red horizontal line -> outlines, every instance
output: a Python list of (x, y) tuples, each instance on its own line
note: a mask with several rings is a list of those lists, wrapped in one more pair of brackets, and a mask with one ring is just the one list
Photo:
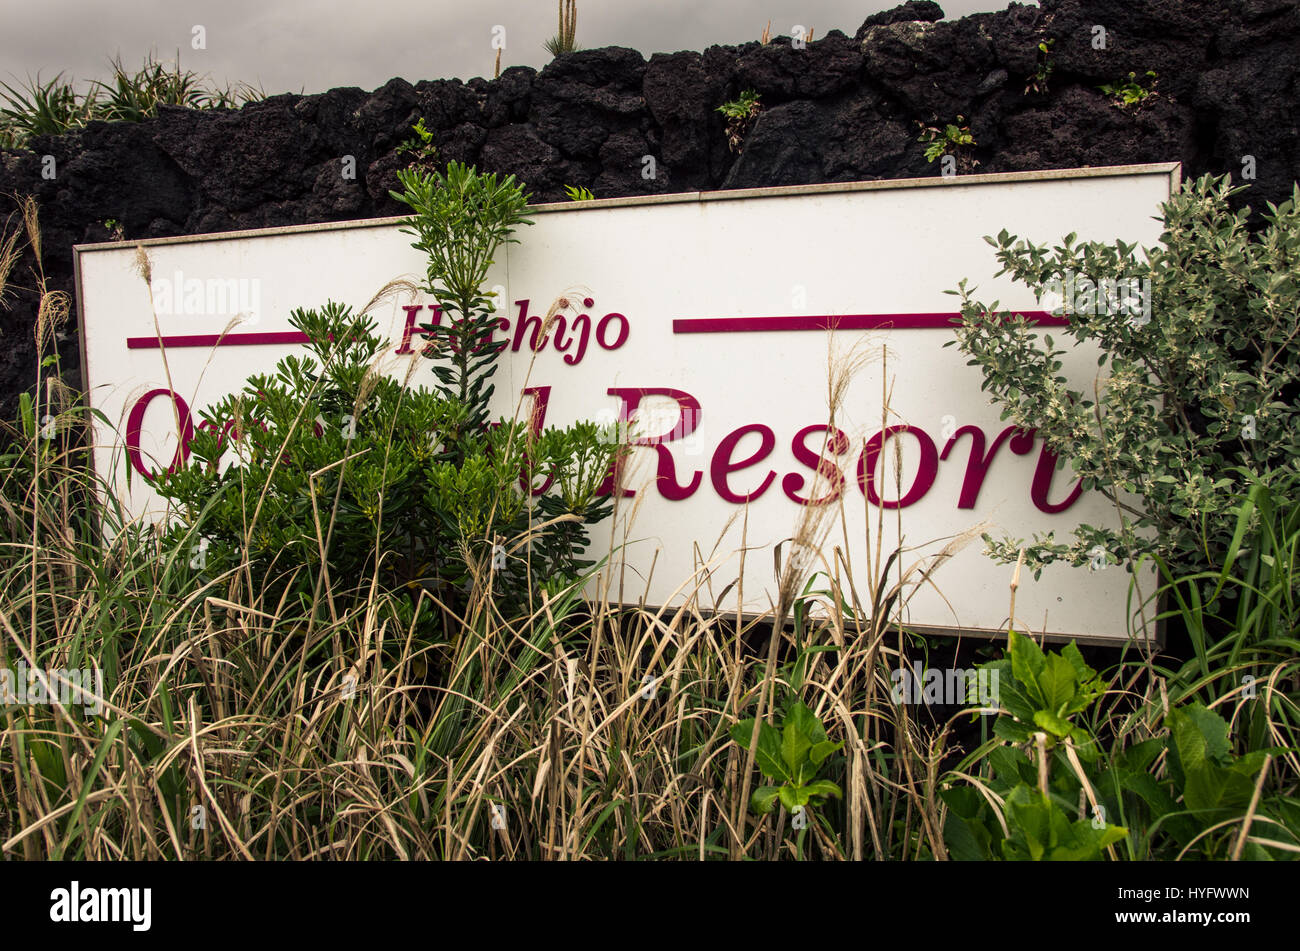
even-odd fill
[(309, 342), (306, 334), (298, 331), (276, 332), (211, 334), (178, 335), (146, 337), (127, 337), (127, 349), (148, 349), (251, 345), (297, 344)]
[[(677, 334), (698, 333), (725, 333), (824, 330), (929, 329), (953, 327), (960, 314), (956, 312), (914, 313), (847, 315), (812, 315), (757, 317), (679, 318), (673, 320), (673, 332)], [(127, 338), (127, 349), (185, 348), (222, 346), (299, 344), (309, 342), (306, 334), (295, 331), (277, 332), (175, 335)], [(1021, 311), (1033, 323), (1049, 327), (1068, 325), (1068, 318), (1045, 311)]]
[[(673, 319), (674, 334), (825, 330), (829, 329), (848, 330), (953, 328), (961, 315), (956, 312), (942, 313), (917, 313), (751, 317), (689, 318)], [(1044, 311), (1019, 311), (1031, 322), (1045, 326), (1066, 326), (1069, 318)]]

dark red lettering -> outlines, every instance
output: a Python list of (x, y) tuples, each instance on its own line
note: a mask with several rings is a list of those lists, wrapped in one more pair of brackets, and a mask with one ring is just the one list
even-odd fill
[[(631, 424), (644, 398), (648, 396), (663, 396), (675, 400), (679, 407), (679, 420), (667, 433), (652, 437), (641, 437), (630, 441), (628, 445), (653, 448), (657, 455), (656, 482), (661, 495), (670, 500), (686, 499), (698, 489), (703, 476), (702, 471), (696, 471), (688, 485), (682, 486), (677, 483), (675, 462), (664, 442), (690, 435), (698, 426), (702, 408), (697, 399), (686, 392), (670, 388), (644, 388), (614, 387), (607, 390), (608, 394), (619, 398), (622, 402), (618, 419), (620, 423)], [(613, 471), (602, 486), (601, 493), (610, 494), (617, 483), (618, 472)], [(624, 496), (634, 496), (634, 491), (625, 489), (620, 492)]]
[[(845, 478), (838, 465), (826, 458), (826, 454), (840, 455), (849, 450), (849, 438), (839, 429), (822, 425), (808, 426), (796, 433), (792, 441), (792, 451), (798, 461), (829, 481), (831, 488), (827, 495), (817, 499), (802, 498), (797, 494), (804, 486), (805, 480), (802, 475), (795, 473), (787, 474), (782, 481), (782, 488), (787, 497), (800, 505), (820, 505), (832, 502), (839, 498), (845, 485)], [(812, 434), (819, 431), (827, 434), (821, 454), (813, 451), (807, 446), (806, 439)]]
[(957, 430), (948, 440), (940, 456), (940, 460), (945, 460), (962, 435), (971, 435), (970, 454), (958, 502), (958, 509), (970, 509), (974, 508), (985, 478), (998, 450), (1006, 439), (1011, 438), (1010, 449), (1018, 455), (1027, 455), (1033, 449), (1034, 435), (1032, 431), (1021, 430), (1014, 426), (1008, 427), (998, 434), (988, 452), (984, 453), (985, 435), (982, 429), (973, 425), (966, 425)]
[(1082, 479), (1079, 480), (1065, 500), (1059, 503), (1049, 503), (1048, 497), (1058, 464), (1058, 456), (1044, 444), (1041, 450), (1031, 485), (1031, 498), (1035, 506), (1044, 513), (1053, 514), (1063, 512), (1072, 506), (1082, 494)]
[[(888, 509), (902, 508), (912, 505), (921, 499), (933, 484), (937, 475), (938, 451), (931, 438), (922, 429), (909, 425), (894, 425), (873, 436), (868, 442), (859, 458), (857, 473), (858, 482), (870, 503)], [(921, 450), (921, 459), (917, 474), (910, 489), (897, 500), (881, 500), (875, 489), (875, 473), (883, 446), (888, 440), (904, 433), (910, 433), (916, 438)]]
[(151, 481), (156, 475), (146, 470), (142, 457), (140, 444), (144, 417), (150, 404), (155, 397), (166, 396), (171, 398), (181, 423), (181, 439), (167, 472), (174, 472), (189, 456), (189, 443), (194, 433), (194, 427), (188, 406), (180, 395), (163, 388), (157, 388), (146, 393), (135, 403), (128, 417), (125, 443), (129, 462), (142, 476)]
[[(728, 479), (731, 474), (754, 465), (770, 455), (776, 444), (776, 438), (771, 428), (761, 424), (748, 424), (733, 431), (720, 442), (712, 457), (710, 468), (710, 477), (715, 490), (724, 500), (737, 504), (744, 504), (761, 496), (774, 480), (776, 473), (770, 470), (755, 490), (743, 495), (733, 492), (728, 485)], [(756, 451), (741, 461), (732, 461), (732, 455), (739, 441), (751, 432), (758, 433), (762, 439)]]

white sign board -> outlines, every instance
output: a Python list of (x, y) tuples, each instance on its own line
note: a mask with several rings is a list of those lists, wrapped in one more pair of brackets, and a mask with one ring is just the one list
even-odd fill
[[(983, 301), (1041, 314), (1031, 292), (1002, 277), (987, 236), (1003, 230), (1052, 246), (1071, 230), (1084, 240), (1157, 243), (1159, 206), (1178, 185), (1177, 164), (780, 188), (534, 206), (534, 223), (498, 254), (487, 284), (499, 286), (506, 349), (495, 379), (499, 414), (529, 413), (540, 401), (548, 426), (584, 419), (630, 419), (643, 442), (627, 470), (618, 523), (592, 532), (605, 545), (626, 541), (613, 594), (631, 603), (672, 604), (694, 595), (702, 608), (735, 609), (744, 546), (743, 610), (765, 612), (777, 600), (772, 547), (794, 536), (810, 510), (834, 510), (822, 551), (844, 550), (864, 598), (883, 506), (883, 552), (902, 542), (907, 565), (979, 524), (1022, 539), (1053, 529), (1063, 539), (1077, 523), (1115, 524), (1115, 515), (1100, 494), (1078, 494), (1070, 468), (1054, 472), (1041, 440), (1013, 434), (981, 391), (981, 375), (950, 342), (957, 298), (943, 293), (967, 277)], [(125, 486), (126, 466), (151, 473), (180, 459), (173, 405), (192, 416), (301, 346), (287, 318), (293, 309), (338, 301), (360, 310), (394, 277), (423, 278), (425, 262), (395, 218), (77, 248), (78, 295), (89, 404), (116, 424), (97, 428), (96, 464), (135, 514), (156, 517), (162, 505), (143, 478)], [(1114, 565), (1099, 571), (1050, 566), (1036, 582), (1026, 573), (1017, 594), (1016, 619), (1037, 631), (1096, 640), (1124, 639), (1130, 574)], [(991, 562), (976, 536), (907, 601), (906, 618), (920, 628), (1006, 631), (1011, 568)], [(423, 360), (415, 379), (431, 387), (435, 379), (411, 329), (431, 319), (432, 300), (390, 300), (372, 313), (389, 339), (394, 374), (405, 360)], [(851, 380), (828, 430), (828, 366), (852, 361), (868, 358)], [(1091, 390), (1097, 353), (1078, 351), (1067, 357), (1065, 373)], [(564, 295), (572, 304), (544, 341), (533, 336), (553, 301)], [(140, 245), (150, 261), (151, 286), (136, 266)]]

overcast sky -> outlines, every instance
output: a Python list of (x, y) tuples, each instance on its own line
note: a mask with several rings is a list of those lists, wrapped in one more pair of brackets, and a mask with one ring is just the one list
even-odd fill
[[(170, 62), (179, 50), (183, 67), (211, 77), (219, 85), (248, 82), (270, 93), (305, 90), (308, 94), (339, 86), (378, 87), (395, 75), (410, 80), (493, 75), (492, 28), (506, 28), (502, 68), (515, 65), (543, 66), (550, 58), (541, 45), (556, 32), (556, 0), (96, 0), (0, 0), (0, 79), (15, 85), (37, 75), (48, 80), (61, 71), (81, 82), (106, 77), (108, 59), (119, 53), (127, 67), (137, 67), (150, 51)], [(813, 28), (815, 37), (837, 28), (851, 36), (868, 14), (898, 5), (890, 0), (609, 0), (578, 0), (577, 41), (581, 47), (628, 46), (647, 54), (756, 40), (770, 18), (773, 34), (790, 35), (795, 24)], [(1006, 4), (983, 0), (939, 0), (948, 17), (1006, 8)], [(191, 48), (195, 25), (206, 29), (206, 49)]]

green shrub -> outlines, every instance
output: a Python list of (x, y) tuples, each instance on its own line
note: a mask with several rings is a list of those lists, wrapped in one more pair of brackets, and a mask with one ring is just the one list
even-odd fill
[[(1294, 754), (1300, 734), (1300, 711), (1294, 679), (1300, 667), (1300, 643), (1288, 604), (1292, 594), (1260, 578), (1255, 565), (1233, 565), (1231, 558), (1220, 581), (1255, 589), (1268, 610), (1257, 601), (1242, 620), (1256, 629), (1197, 652), (1199, 656), (1176, 668), (1120, 661), (1105, 684), (1072, 642), (1057, 652), (1045, 652), (1029, 637), (1013, 630), (1003, 659), (983, 665), (997, 687), (993, 736), (941, 778), (939, 793), (947, 808), (942, 831), (952, 858), (1025, 860), (1123, 858), (1135, 860), (1220, 859), (1289, 859), (1300, 855), (1300, 806), (1296, 797)], [(1271, 526), (1245, 538), (1268, 562), (1283, 565), (1280, 549), (1262, 541), (1275, 530)], [(1193, 607), (1179, 599), (1190, 629), (1204, 623), (1200, 601)], [(1195, 591), (1201, 578), (1180, 579)], [(1266, 494), (1258, 488), (1251, 493), (1252, 504)], [(1236, 604), (1243, 609), (1250, 599), (1245, 592)]]
[(766, 721), (742, 720), (731, 728), (730, 734), (734, 742), (747, 750), (751, 749), (751, 738), (757, 736), (753, 751), (757, 765), (764, 776), (780, 786), (760, 786), (751, 796), (751, 808), (758, 813), (769, 813), (778, 801), (787, 811), (818, 804), (828, 797), (842, 798), (842, 792), (836, 783), (818, 777), (825, 759), (843, 747), (843, 743), (829, 741), (824, 725), (806, 705), (796, 700), (788, 708), (780, 730)]
[(444, 318), (436, 325), (421, 325), (429, 341), (423, 353), (440, 359), (434, 366), (440, 392), (466, 406), (466, 416), (452, 434), (451, 451), (458, 454), (460, 436), (479, 432), (486, 425), (497, 356), (506, 345), (504, 341), (491, 342), (499, 321), (491, 295), (482, 290), (495, 253), (503, 243), (518, 243), (511, 233), (520, 225), (533, 223), (525, 215), (527, 197), (512, 174), (500, 181), (496, 174), (480, 175), (474, 168), (452, 161), (444, 173), (415, 166), (397, 172), (404, 191), (389, 193), (415, 212), (403, 225), (403, 231), (417, 236), (412, 246), (428, 255), (425, 291), (437, 300)]
[[(1078, 525), (1072, 543), (1059, 542), (1050, 531), (1026, 545), (1026, 564), (1037, 573), (1053, 560), (1081, 566), (1102, 547), (1110, 560), (1133, 564), (1146, 553), (1161, 556), (1178, 576), (1220, 563), (1235, 529), (1239, 493), (1253, 478), (1293, 498), (1300, 447), (1300, 428), (1295, 399), (1300, 352), (1295, 343), (1300, 330), (1300, 192), (1265, 215), (1265, 227), (1253, 236), (1248, 227), (1249, 209), (1233, 213), (1227, 199), (1242, 189), (1208, 176), (1186, 185), (1165, 205), (1162, 243), (1139, 258), (1132, 244), (1076, 243), (1073, 233), (1051, 251), (1004, 232), (990, 239), (1003, 270), (1039, 296), (1071, 275), (1086, 275), (1098, 288), (1133, 280), (1130, 291), (1149, 281), (1149, 311), (1138, 309), (1138, 294), (1119, 302), (1096, 295), (1079, 307), (1061, 332), (1071, 347), (1086, 343), (1100, 348), (1099, 375), (1093, 390), (1074, 388), (1061, 374), (1063, 341), (1033, 328), (1022, 315), (1009, 315), (975, 300), (961, 281), (962, 319), (955, 342), (984, 376), (983, 388), (1018, 427), (1035, 430), (1062, 462), (1068, 459), (1086, 491), (1102, 492), (1121, 515), (1120, 529)], [(986, 538), (992, 553), (1005, 562), (1015, 561), (1023, 540)]]
[[(1128, 834), (1125, 828), (1105, 823), (1103, 811), (1096, 811), (1093, 818), (1079, 815), (1081, 800), (1093, 794), (1081, 766), (1099, 759), (1094, 736), (1074, 719), (1092, 707), (1104, 691), (1100, 679), (1072, 642), (1059, 652), (1044, 653), (1030, 637), (1011, 630), (1005, 658), (983, 666), (996, 676), (997, 698), (1001, 711), (994, 725), (995, 741), (977, 754), (990, 768), (982, 783), (1001, 803), (1001, 818), (994, 817), (993, 808), (975, 785), (952, 785), (940, 793), (950, 809), (944, 827), (945, 841), (955, 859), (1059, 860), (1095, 860)], [(1024, 749), (1035, 752), (1035, 763)]]
[(523, 422), (489, 419), (490, 381), (502, 344), (488, 342), (497, 322), (482, 286), (494, 253), (523, 219), (524, 197), (512, 178), (502, 182), (453, 162), (446, 175), (415, 168), (400, 173), (407, 191), (401, 196), (417, 213), (405, 224), (429, 259), (426, 289), (444, 309), (439, 326), (426, 326), (436, 388), (411, 385), (418, 359), (402, 381), (387, 374), (382, 357), (386, 348), (369, 317), (332, 302), (317, 310), (296, 310), (290, 323), (307, 336), (310, 356), (286, 356), (273, 373), (253, 376), (243, 389), (206, 410), (191, 442), (192, 462), (156, 479), (158, 493), (178, 504), (179, 523), (170, 529), (169, 543), (191, 553), (191, 566), (214, 578), (227, 570), (273, 601), (289, 593), (297, 603), (317, 605), (321, 590), (368, 587), (374, 577), (386, 588), (424, 589), (453, 614), (474, 595), (495, 595), (504, 614), (521, 609), (540, 582), (574, 578), (590, 563), (580, 558), (588, 539), (586, 527), (612, 512), (613, 499), (599, 495), (621, 445), (590, 422), (539, 432)]

